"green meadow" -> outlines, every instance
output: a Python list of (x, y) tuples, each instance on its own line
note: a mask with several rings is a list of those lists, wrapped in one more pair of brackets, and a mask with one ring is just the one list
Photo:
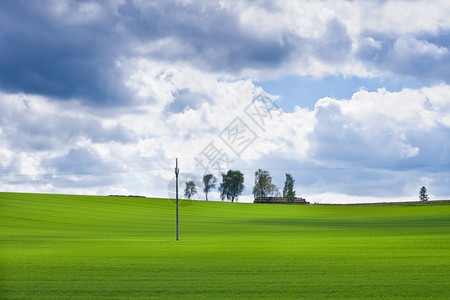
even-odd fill
[(180, 241), (175, 241), (175, 206), (173, 200), (144, 198), (0, 193), (0, 299), (136, 299), (200, 299), (373, 298), (433, 298), (450, 299), (450, 205), (445, 203), (419, 206), (395, 205), (329, 206), (313, 205), (307, 206), (210, 202), (183, 200), (180, 207)]

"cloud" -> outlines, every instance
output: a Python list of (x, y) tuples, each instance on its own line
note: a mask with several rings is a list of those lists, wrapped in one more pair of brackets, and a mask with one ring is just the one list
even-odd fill
[[(92, 114), (90, 109), (71, 101), (68, 107), (46, 98), (21, 94), (2, 94), (2, 123), (0, 146), (2, 190), (38, 191), (40, 186), (42, 191), (112, 193), (119, 190), (123, 193), (166, 196), (167, 183), (173, 176), (173, 158), (178, 157), (184, 171), (201, 176), (203, 171), (193, 159), (211, 142), (228, 155), (231, 162), (229, 167), (242, 170), (246, 177), (247, 190), (245, 196), (249, 196), (255, 169), (261, 168), (269, 170), (278, 186), (282, 187), (285, 173), (293, 174), (300, 195), (311, 197), (325, 193), (337, 193), (357, 197), (415, 197), (417, 187), (426, 183), (436, 197), (448, 194), (447, 186), (449, 157), (450, 113), (447, 98), (449, 85), (441, 85), (415, 90), (405, 89), (399, 92), (391, 92), (381, 89), (375, 92), (359, 91), (346, 101), (327, 98), (319, 99), (313, 111), (297, 107), (293, 113), (273, 112), (273, 118), (265, 120), (265, 128), (260, 128), (243, 112), (252, 96), (261, 89), (247, 81), (227, 82), (211, 80), (210, 85), (197, 86), (194, 79), (197, 71), (187, 68), (175, 73), (170, 82), (185, 83), (172, 90), (172, 85), (167, 85), (168, 91), (175, 94), (194, 90), (212, 100), (192, 108), (174, 112), (167, 103), (165, 115), (153, 110), (154, 103), (144, 103), (137, 110), (109, 109)], [(217, 136), (237, 115), (257, 133), (257, 139), (238, 156)], [(41, 137), (44, 141), (44, 149), (30, 142)], [(29, 114), (33, 115), (32, 121), (21, 122)], [(76, 127), (77, 121), (85, 124)], [(120, 138), (120, 128), (125, 134)]]
[(414, 37), (409, 35), (393, 38), (389, 36), (377, 34), (369, 34), (364, 36), (357, 52), (357, 56), (364, 61), (373, 70), (385, 71), (398, 75), (413, 77), (425, 82), (432, 80), (450, 82), (450, 76), (448, 69), (450, 65), (450, 53), (448, 49), (448, 45), (438, 45), (432, 42), (433, 36)]
[[(373, 157), (408, 158), (418, 156), (421, 149), (426, 148), (426, 137), (421, 141), (411, 138), (418, 134), (437, 132), (448, 127), (437, 120), (445, 120), (448, 115), (448, 110), (442, 110), (441, 101), (428, 94), (428, 90), (413, 90), (407, 89), (394, 93), (381, 89), (376, 92), (361, 91), (354, 94), (350, 100), (340, 101), (328, 98), (320, 99), (315, 108), (318, 125), (312, 135), (318, 144), (315, 145), (316, 149), (312, 151), (319, 156), (328, 157), (330, 153), (335, 156), (343, 155), (343, 157)], [(340, 144), (340, 148), (328, 149), (321, 144)], [(432, 90), (443, 91), (447, 90), (448, 86), (437, 86)]]
[(343, 23), (336, 19), (332, 19), (327, 25), (325, 33), (319, 38), (314, 52), (319, 58), (325, 61), (335, 63), (344, 61), (350, 53), (352, 48), (352, 42), (349, 36), (348, 36), (346, 27)]
[[(211, 141), (230, 156), (234, 167), (244, 171), (251, 187), (254, 169), (266, 168), (276, 173), (278, 186), (282, 186), (285, 171), (295, 172), (299, 189), (310, 195), (332, 194), (379, 197), (413, 195), (418, 184), (428, 183), (436, 196), (448, 194), (448, 175), (444, 169), (448, 163), (450, 118), (449, 109), (449, 7), (447, 1), (388, 1), (364, 3), (351, 1), (244, 1), (224, 2), (184, 1), (105, 1), (48, 1), (37, 3), (26, 1), (2, 2), (0, 6), (0, 142), (1, 189), (12, 190), (111, 193), (136, 193), (165, 196), (167, 183), (173, 176), (173, 158), (179, 157), (186, 171), (201, 172), (194, 159)], [(420, 82), (416, 87), (395, 92), (382, 88), (376, 91), (359, 90), (347, 99), (338, 100), (331, 97), (319, 99), (313, 109), (297, 107), (290, 113), (281, 110), (262, 128), (244, 112), (254, 96), (263, 90), (253, 82), (268, 78), (283, 78), (292, 75), (307, 78), (339, 75), (344, 80), (353, 76), (375, 78), (381, 82), (392, 79)], [(219, 136), (238, 116), (255, 132), (256, 138), (238, 158)]]
[(134, 138), (129, 130), (121, 124), (119, 124), (112, 119), (106, 122), (80, 106), (76, 102), (68, 103), (60, 103), (38, 96), (19, 94), (10, 94), (0, 93), (0, 102), (2, 106), (2, 110), (0, 113), (0, 124), (2, 128), (2, 133), (8, 144), (17, 151), (44, 151), (53, 149), (60, 145), (71, 144), (84, 139), (89, 139), (96, 143), (100, 143), (112, 141), (122, 143), (127, 143), (134, 142)]
[[(310, 195), (325, 193), (338, 193), (362, 197), (403, 197), (407, 195), (414, 199), (421, 182), (427, 182), (438, 195), (447, 195), (441, 185), (448, 177), (450, 127), (447, 122), (450, 112), (445, 96), (449, 89), (448, 85), (441, 85), (428, 88), (415, 90), (405, 89), (399, 92), (390, 92), (380, 88), (377, 92), (358, 91), (350, 99), (344, 100), (325, 98), (319, 100), (312, 112), (298, 108), (294, 113), (284, 113), (254, 147), (249, 150), (249, 156), (259, 158), (255, 165), (250, 164), (254, 169), (262, 162), (276, 172), (291, 172), (296, 179), (299, 189)], [(268, 163), (276, 157), (291, 158), (284, 162)]]
[(393, 51), (395, 55), (402, 56), (409, 56), (416, 57), (427, 56), (438, 59), (448, 54), (448, 49), (444, 47), (440, 47), (434, 44), (422, 40), (418, 40), (414, 38), (408, 37), (404, 37), (402, 36), (396, 40), (393, 46)]
[(449, 13), (450, 7), (448, 1), (440, 0), (431, 2), (426, 0), (414, 1), (402, 0), (404, 1), (383, 1), (379, 3), (373, 4), (364, 11), (364, 18), (366, 21), (365, 28), (375, 30), (382, 32), (392, 32), (399, 35), (408, 34), (415, 32), (427, 32), (434, 33), (443, 28), (450, 26), (450, 21), (444, 16)]
[[(385, 73), (448, 82), (449, 45), (439, 45), (432, 37), (448, 33), (448, 4), (444, 2), (377, 2), (366, 5), (360, 3), (324, 1), (272, 2), (237, 1), (232, 4), (200, 1), (108, 1), (101, 4), (91, 1), (48, 1), (37, 4), (24, 1), (3, 2), (0, 7), (0, 40), (3, 46), (0, 50), (0, 88), (7, 92), (47, 95), (59, 100), (76, 99), (92, 105), (128, 105), (134, 103), (133, 95), (127, 82), (128, 75), (126, 61), (148, 60), (155, 63), (182, 64), (226, 78), (237, 79), (248, 77), (256, 79), (277, 77), (281, 74), (295, 74), (319, 76), (339, 74), (365, 76)], [(417, 22), (416, 14), (418, 10), (426, 15)]]
[(122, 45), (110, 37), (114, 35), (110, 28), (114, 28), (113, 20), (107, 17), (99, 5), (91, 3), (62, 2), (54, 7), (50, 2), (38, 4), (20, 1), (12, 3), (3, 2), (0, 7), (3, 12), (0, 25), (3, 29), (0, 34), (0, 40), (4, 46), (0, 52), (0, 86), (6, 91), (40, 94), (65, 99), (74, 97), (102, 103), (107, 102), (113, 103), (126, 96), (126, 92), (121, 88), (120, 77), (110, 75), (116, 72), (114, 61)]
[[(19, 188), (30, 191), (38, 184), (44, 191), (53, 189), (62, 192), (72, 192), (85, 187), (84, 191), (100, 193), (118, 189), (135, 193), (159, 195), (166, 193), (167, 182), (173, 175), (172, 168), (165, 165), (166, 161), (183, 153), (183, 157), (190, 157), (188, 167), (193, 168), (195, 162), (192, 158), (234, 117), (235, 112), (239, 111), (241, 102), (250, 99), (253, 85), (249, 80), (243, 80), (231, 82), (219, 80), (213, 76), (189, 68), (152, 64), (150, 69), (137, 70), (141, 77), (129, 80), (162, 80), (168, 85), (160, 85), (160, 95), (169, 95), (165, 98), (140, 92), (141, 85), (137, 85), (136, 96), (139, 100), (133, 107), (91, 107), (74, 100), (58, 101), (54, 99), (36, 95), (0, 93), (0, 104), (2, 108), (0, 112), (0, 154), (2, 161), (0, 174), (3, 180), (2, 189), (13, 190)], [(180, 95), (191, 97), (198, 95), (205, 95), (203, 99), (198, 100), (198, 105), (189, 104), (192, 108), (185, 107), (181, 110), (174, 106), (188, 104), (190, 100), (180, 99)], [(146, 71), (158, 69), (156, 73)], [(30, 184), (30, 188), (26, 188), (26, 183)], [(115, 186), (118, 181), (122, 186)], [(210, 100), (204, 103), (205, 98)]]
[(124, 171), (123, 167), (119, 164), (108, 162), (96, 151), (95, 147), (87, 146), (88, 147), (71, 148), (68, 152), (62, 156), (56, 157), (49, 159), (44, 159), (41, 163), (42, 168), (45, 168), (46, 172), (42, 177), (42, 182), (50, 184), (56, 188), (65, 188), (69, 187), (74, 189), (79, 188), (94, 188), (98, 189), (104, 187), (110, 187), (120, 182), (120, 176), (116, 176)]

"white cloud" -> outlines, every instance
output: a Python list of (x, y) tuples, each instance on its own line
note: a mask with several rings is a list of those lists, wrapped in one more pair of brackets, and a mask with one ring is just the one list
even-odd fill
[(284, 16), (281, 12), (277, 12), (269, 11), (261, 7), (256, 6), (245, 6), (239, 9), (239, 14), (240, 25), (251, 34), (255, 36), (259, 39), (272, 39), (279, 42), (282, 42), (282, 37), (284, 29), (285, 31), (283, 20)]
[[(3, 181), (0, 186), (2, 190), (42, 191), (111, 194), (141, 194), (165, 197), (168, 182), (173, 176), (173, 159), (178, 156), (185, 172), (203, 173), (193, 159), (209, 142), (214, 141), (235, 161), (229, 167), (245, 171), (247, 189), (242, 201), (250, 199), (254, 170), (261, 168), (271, 171), (278, 186), (281, 187), (285, 172), (294, 173), (300, 196), (307, 195), (312, 201), (327, 202), (343, 199), (353, 202), (376, 201), (390, 198), (403, 199), (416, 194), (415, 187), (425, 180), (437, 196), (450, 192), (441, 184), (449, 179), (440, 166), (435, 170), (420, 172), (416, 165), (445, 165), (449, 158), (441, 155), (450, 149), (449, 124), (450, 107), (447, 100), (449, 85), (440, 85), (417, 90), (405, 89), (399, 92), (391, 92), (381, 89), (376, 92), (358, 91), (349, 100), (320, 99), (313, 111), (297, 107), (293, 113), (274, 113), (272, 120), (267, 120), (264, 130), (259, 130), (243, 111), (256, 88), (250, 81), (210, 81), (210, 84), (198, 84), (189, 73), (189, 68), (182, 72), (174, 72), (166, 89), (176, 96), (178, 89), (191, 89), (211, 99), (194, 108), (186, 109), (178, 113), (167, 112), (168, 104), (163, 108), (161, 103), (148, 101), (129, 110), (118, 109), (109, 114), (97, 109), (97, 115), (92, 114), (90, 109), (75, 103), (68, 103), (69, 110), (54, 100), (29, 95), (1, 94), (3, 124), (0, 136), (0, 155)], [(236, 115), (240, 117), (258, 133), (258, 139), (245, 150), (240, 160), (217, 136)], [(122, 140), (108, 137), (108, 131), (124, 127), (132, 138)], [(103, 138), (96, 137), (96, 132), (71, 125), (78, 121), (100, 127)], [(51, 131), (53, 136), (45, 137), (48, 149), (43, 151), (30, 141)], [(34, 116), (33, 132), (21, 122), (30, 113)], [(162, 111), (156, 112), (153, 107), (162, 107)], [(29, 141), (25, 147), (19, 140)], [(389, 191), (379, 191), (387, 186)]]
[[(358, 154), (363, 156), (407, 158), (417, 156), (424, 145), (420, 140), (411, 140), (412, 136), (416, 136), (418, 131), (427, 135), (435, 129), (440, 129), (443, 125), (441, 120), (447, 120), (450, 111), (440, 109), (440, 101), (435, 101), (426, 94), (441, 90), (443, 86), (438, 86), (430, 89), (418, 90), (405, 89), (394, 93), (381, 89), (376, 92), (361, 91), (354, 94), (350, 100), (340, 101), (329, 98), (320, 99), (317, 103), (315, 109), (318, 123), (312, 136), (317, 152), (327, 155), (340, 153), (345, 156)], [(341, 147), (330, 152), (327, 148), (332, 141)]]
[(279, 1), (279, 7), (284, 11), (284, 17), (280, 22), (285, 22), (287, 26), (296, 32), (300, 36), (306, 38), (318, 38), (326, 31), (326, 23), (336, 17), (336, 14), (328, 3), (320, 1)]
[(393, 46), (394, 55), (400, 59), (404, 57), (413, 56), (426, 56), (437, 59), (448, 54), (448, 49), (444, 47), (440, 47), (426, 41), (422, 41), (408, 36), (400, 36), (395, 42)]
[(403, 89), (401, 92), (389, 92), (382, 88), (376, 92), (360, 91), (354, 94), (350, 101), (339, 102), (341, 108), (344, 114), (349, 115), (354, 119), (362, 121), (370, 119), (371, 116), (382, 115), (393, 119), (400, 123), (410, 127), (419, 128), (422, 130), (427, 130), (436, 125), (436, 121), (440, 119), (441, 115), (436, 113), (434, 108), (435, 104), (430, 101), (426, 93), (422, 90)]
[(384, 31), (391, 31), (399, 33), (424, 32), (436, 32), (442, 28), (448, 28), (450, 24), (448, 17), (450, 10), (450, 3), (445, 0), (430, 1), (423, 0), (419, 1), (388, 1), (382, 4), (375, 12), (371, 10), (365, 11), (368, 18), (368, 27), (372, 29)]
[(422, 89), (431, 103), (433, 103), (433, 107), (436, 112), (440, 113), (439, 118), (435, 119), (435, 122), (441, 124), (446, 127), (450, 127), (450, 115), (445, 112), (450, 112), (450, 103), (449, 99), (450, 91), (450, 85), (441, 84), (441, 85), (429, 88), (427, 87)]
[[(282, 13), (279, 24), (284, 24), (285, 31), (294, 32), (303, 39), (298, 42), (295, 60), (281, 67), (287, 72), (303, 75), (309, 75), (321, 77), (331, 74), (353, 75), (366, 77), (385, 76), (392, 73), (413, 76), (425, 79), (435, 79), (448, 80), (444, 71), (440, 70), (440, 65), (445, 64), (445, 60), (448, 56), (448, 49), (443, 45), (436, 44), (426, 39), (441, 34), (446, 34), (450, 25), (448, 18), (450, 11), (449, 1), (365, 1), (361, 2), (337, 1), (281, 1), (277, 3)], [(314, 40), (325, 42), (329, 40), (327, 33), (327, 24), (333, 20), (337, 20), (344, 25), (352, 44), (352, 50), (348, 55), (347, 59), (339, 59), (339, 64), (331, 63), (325, 59), (316, 59), (314, 51), (309, 52), (309, 47)], [(342, 47), (333, 47), (332, 44), (324, 50), (333, 55), (337, 48), (342, 51)], [(392, 50), (391, 56), (386, 56), (383, 49), (383, 42), (385, 47)], [(367, 57), (358, 56), (359, 49), (365, 49)], [(389, 46), (390, 39), (394, 39), (394, 44)], [(378, 40), (382, 36), (385, 40)]]
[[(39, 6), (19, 7), (15, 10), (4, 4), (6, 13), (0, 24), (10, 36), (15, 36), (2, 52), (8, 68), (0, 74), (2, 90), (25, 92), (0, 93), (0, 167), (7, 180), (0, 182), (0, 189), (16, 189), (93, 193), (135, 193), (164, 196), (168, 180), (173, 177), (173, 157), (182, 157), (183, 168), (197, 172), (193, 158), (212, 140), (233, 156), (233, 153), (218, 136), (237, 115), (253, 127), (258, 136), (232, 167), (245, 169), (250, 186), (253, 168), (270, 168), (282, 175), (285, 170), (298, 169), (298, 184), (313, 195), (361, 197), (386, 197), (378, 191), (382, 177), (389, 175), (394, 196), (410, 194), (417, 183), (413, 177), (418, 176), (436, 189), (449, 180), (442, 168), (417, 173), (414, 164), (443, 165), (448, 161), (450, 121), (450, 85), (442, 84), (420, 89), (404, 89), (395, 93), (382, 88), (375, 92), (359, 91), (347, 100), (328, 98), (319, 99), (313, 111), (296, 106), (295, 112), (278, 114), (261, 130), (242, 112), (258, 90), (252, 81), (295, 74), (317, 77), (335, 75), (371, 77), (386, 74), (448, 82), (448, 49), (444, 42), (448, 34), (450, 5), (447, 1), (296, 1), (260, 2), (248, 1), (213, 3), (201, 1), (169, 2), (108, 2), (101, 6), (94, 2), (59, 1), (49, 4), (49, 11)], [(354, 191), (358, 185), (371, 187)], [(68, 170), (60, 167), (64, 164), (72, 164)], [(441, 188), (440, 194), (448, 193), (448, 188)], [(81, 168), (88, 174), (76, 174)], [(51, 175), (67, 171), (72, 174)], [(399, 163), (403, 168), (392, 170)], [(329, 185), (330, 191), (320, 191)]]

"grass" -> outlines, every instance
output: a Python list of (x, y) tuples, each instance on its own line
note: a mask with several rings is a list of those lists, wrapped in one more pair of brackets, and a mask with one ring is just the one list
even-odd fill
[(108, 299), (131, 298), (160, 299), (310, 298), (450, 298), (450, 205), (408, 206), (400, 205), (378, 206), (301, 206), (182, 201), (180, 209), (180, 241), (175, 241), (175, 207), (172, 200), (141, 198), (0, 193), (0, 299)]

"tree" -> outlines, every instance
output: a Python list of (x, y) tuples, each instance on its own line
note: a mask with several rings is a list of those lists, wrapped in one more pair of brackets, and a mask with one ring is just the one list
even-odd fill
[(219, 187), (219, 190), (222, 201), (223, 201), (225, 197), (232, 202), (236, 199), (236, 202), (238, 197), (243, 191), (245, 187), (243, 183), (244, 181), (244, 175), (240, 171), (228, 170), (227, 174), (222, 173), (222, 182)]
[(186, 197), (190, 200), (193, 195), (197, 194), (197, 189), (195, 184), (193, 180), (192, 180), (184, 182), (186, 185), (184, 195)]
[(259, 169), (259, 170), (255, 172), (255, 185), (253, 189), (253, 193), (255, 198), (260, 197), (276, 196), (280, 194), (277, 187), (272, 183), (272, 179), (269, 172), (261, 169)]
[(295, 197), (295, 192), (293, 188), (294, 186), (295, 181), (292, 176), (291, 174), (286, 173), (286, 177), (285, 184), (283, 190), (283, 198), (285, 199), (286, 203), (291, 203), (294, 201)]
[(428, 201), (429, 198), (427, 194), (427, 188), (424, 186), (423, 185), (420, 189), (419, 196), (420, 201)]
[(208, 193), (217, 186), (215, 185), (217, 180), (212, 174), (205, 174), (203, 177), (203, 182), (204, 186), (203, 190), (205, 193), (206, 197), (206, 201), (208, 201)]

